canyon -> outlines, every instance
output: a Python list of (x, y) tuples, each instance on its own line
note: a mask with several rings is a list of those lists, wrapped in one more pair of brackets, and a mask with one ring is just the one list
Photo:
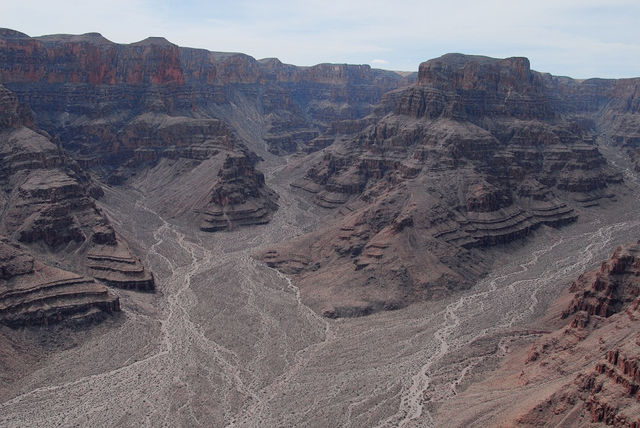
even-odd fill
[(269, 59), (180, 47), (155, 36), (130, 45), (114, 44), (97, 33), (33, 37), (4, 28), (0, 32), (0, 361), (0, 420), (3, 426), (95, 425), (336, 426), (595, 425), (638, 426), (638, 251), (640, 198), (639, 79), (572, 79), (532, 71), (528, 59), (449, 54), (422, 63), (417, 73), (396, 73), (363, 65), (325, 64), (302, 68)]

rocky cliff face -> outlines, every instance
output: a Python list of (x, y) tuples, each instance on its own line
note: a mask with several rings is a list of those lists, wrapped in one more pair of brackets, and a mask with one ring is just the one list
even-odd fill
[[(258, 61), (246, 55), (181, 48), (161, 38), (150, 38), (128, 45), (115, 44), (94, 33), (76, 36), (57, 35), (32, 38), (12, 30), (1, 30), (0, 35), (0, 60), (5, 66), (0, 73), (0, 81), (16, 93), (19, 99), (34, 110), (38, 125), (56, 137), (64, 148), (85, 168), (90, 168), (112, 184), (120, 184), (139, 171), (154, 166), (162, 159), (189, 159), (193, 168), (204, 160), (219, 157), (219, 162), (210, 163), (221, 167), (228, 155), (233, 159), (245, 158), (240, 176), (248, 178), (252, 190), (244, 193), (244, 202), (234, 202), (235, 207), (193, 197), (194, 210), (201, 211), (204, 231), (226, 229), (233, 217), (236, 225), (267, 222), (276, 207), (274, 195), (257, 177), (261, 177), (253, 151), (265, 149), (281, 155), (304, 148), (336, 119), (355, 119), (367, 115), (386, 91), (396, 88), (408, 79), (396, 73), (372, 69), (368, 66), (322, 64), (311, 67), (297, 67), (284, 64), (274, 58)], [(207, 181), (213, 180), (212, 194), (220, 193), (221, 188), (239, 188), (238, 176), (223, 169), (213, 172)]]
[(266, 187), (264, 175), (253, 168), (255, 160), (244, 154), (240, 155), (232, 154), (226, 157), (210, 193), (209, 201), (203, 212), (203, 221), (200, 228), (205, 231), (229, 230), (242, 225), (267, 223), (276, 209), (277, 195)]
[[(244, 115), (241, 127), (250, 129), (265, 141), (269, 150), (276, 153), (290, 153), (305, 145), (337, 119), (354, 119), (366, 115), (386, 91), (396, 88), (408, 80), (396, 73), (372, 69), (368, 66), (322, 64), (311, 67), (297, 67), (283, 64), (276, 59), (256, 60), (244, 54), (221, 53), (178, 47), (161, 38), (150, 38), (128, 45), (115, 44), (94, 33), (78, 36), (60, 35), (32, 38), (12, 30), (1, 30), (0, 35), (0, 60), (5, 65), (0, 73), (0, 82), (16, 92), (22, 101), (28, 103), (36, 112), (39, 125), (51, 133), (60, 134), (65, 147), (74, 147), (65, 135), (78, 133), (75, 123), (79, 120), (103, 118), (103, 130), (119, 128), (137, 112), (152, 110), (178, 116), (232, 118), (240, 108)], [(99, 137), (86, 130), (84, 137)]]
[(640, 131), (640, 79), (636, 78), (615, 80), (609, 79), (591, 79), (580, 81), (547, 75), (543, 75), (547, 95), (553, 100), (554, 109), (593, 121), (596, 133), (603, 143), (623, 148), (630, 157), (638, 170)]
[[(198, 213), (201, 230), (216, 231), (269, 221), (277, 207), (276, 196), (266, 185), (255, 154), (265, 148), (274, 153), (311, 152), (303, 179), (292, 184), (321, 207), (339, 212), (326, 228), (260, 255), (271, 265), (299, 275), (301, 284), (312, 284), (318, 297), (316, 308), (332, 317), (400, 307), (416, 299), (447, 295), (454, 289), (469, 286), (486, 271), (491, 260), (482, 249), (521, 238), (542, 225), (557, 227), (576, 220), (581, 209), (613, 199), (611, 187), (623, 178), (609, 168), (595, 145), (595, 137), (616, 134), (609, 112), (633, 112), (633, 98), (626, 95), (633, 83), (607, 80), (578, 81), (533, 72), (526, 58), (499, 59), (451, 54), (421, 64), (416, 79), (363, 66), (326, 64), (298, 68), (273, 59), (255, 60), (247, 55), (181, 48), (159, 37), (128, 45), (115, 44), (94, 33), (77, 36), (59, 35), (32, 38), (9, 29), (0, 31), (0, 57), (5, 64), (0, 79), (35, 111), (35, 122), (57, 140), (83, 168), (89, 168), (114, 185), (135, 176), (145, 176), (145, 185), (157, 192), (168, 191), (167, 206), (182, 206)], [(31, 236), (55, 243), (83, 241), (81, 230), (70, 222), (62, 236)], [(57, 193), (74, 193), (72, 182), (56, 176)], [(23, 195), (38, 193), (38, 176), (23, 186)], [(317, 284), (332, 284), (330, 293)]]
[(0, 322), (13, 327), (29, 325), (46, 325), (66, 319), (77, 321), (99, 320), (104, 313), (119, 311), (119, 298), (105, 286), (96, 282), (92, 279), (41, 263), (19, 246), (3, 238), (0, 242)]
[[(117, 235), (109, 222), (96, 206), (93, 198), (101, 196), (102, 190), (88, 175), (57, 146), (51, 142), (47, 133), (29, 128), (33, 123), (28, 108), (21, 106), (11, 92), (0, 86), (1, 113), (0, 144), (0, 233), (3, 237), (6, 265), (2, 268), (12, 273), (16, 261), (27, 260), (30, 268), (21, 273), (7, 277), (5, 307), (0, 310), (8, 324), (55, 321), (75, 312), (90, 312), (97, 307), (109, 312), (117, 309), (117, 298), (105, 288), (88, 278), (48, 266), (35, 259), (39, 253), (47, 253), (48, 258), (74, 253), (75, 259), (74, 270), (90, 275), (111, 285), (148, 289), (153, 289), (153, 278)], [(95, 272), (95, 259), (114, 252), (137, 268), (135, 273), (117, 264)], [(34, 256), (29, 255), (14, 243), (20, 242), (33, 248)], [(67, 295), (77, 300), (65, 300)]]
[(547, 394), (547, 398), (518, 419), (517, 423), (526, 426), (536, 426), (561, 422), (568, 426), (576, 426), (587, 423), (597, 423), (621, 427), (631, 427), (640, 426), (640, 375), (638, 363), (640, 356), (639, 313), (640, 303), (640, 244), (619, 247), (608, 261), (604, 262), (601, 268), (581, 275), (569, 288), (573, 298), (562, 313), (562, 318), (567, 320), (567, 326), (546, 336), (532, 347), (520, 377), (525, 384), (540, 382), (542, 377), (541, 372), (545, 373), (545, 379), (556, 377), (567, 379), (566, 383), (558, 385)]
[(625, 150), (632, 160), (635, 167), (636, 171), (640, 171), (640, 79), (622, 79), (611, 83), (611, 100), (604, 108), (597, 122), (601, 133), (608, 143), (621, 147)]
[[(398, 307), (423, 296), (440, 296), (472, 283), (484, 272), (488, 259), (476, 249), (504, 243), (526, 236), (540, 225), (559, 226), (575, 221), (581, 208), (599, 204), (613, 196), (608, 187), (623, 180), (607, 164), (594, 143), (595, 129), (594, 120), (564, 112), (558, 100), (549, 97), (544, 75), (531, 71), (525, 58), (496, 59), (451, 54), (422, 64), (416, 85), (386, 94), (373, 115), (361, 120), (336, 123), (321, 139), (330, 144), (294, 186), (305, 191), (316, 204), (345, 214), (320, 234), (314, 234), (261, 255), (268, 263), (285, 271), (298, 273), (303, 288), (331, 284), (331, 292), (309, 291), (326, 297), (319, 304), (327, 315), (368, 313), (376, 309)], [(342, 302), (351, 302), (352, 308), (341, 310)]]

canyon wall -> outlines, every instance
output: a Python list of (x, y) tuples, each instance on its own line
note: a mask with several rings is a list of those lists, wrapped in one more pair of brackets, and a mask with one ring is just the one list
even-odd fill
[(258, 255), (270, 265), (296, 276), (310, 305), (327, 316), (349, 316), (402, 307), (415, 300), (442, 297), (469, 286), (488, 271), (492, 260), (485, 249), (527, 236), (540, 226), (558, 227), (576, 221), (583, 209), (612, 203), (623, 175), (609, 166), (597, 148), (596, 139), (633, 147), (636, 80), (576, 80), (531, 71), (527, 58), (497, 59), (453, 53), (422, 63), (416, 76), (351, 65), (324, 64), (299, 68), (273, 59), (256, 60), (246, 55), (178, 47), (164, 39), (152, 37), (129, 45), (115, 44), (96, 34), (30, 37), (9, 29), (0, 31), (1, 81), (34, 110), (35, 124), (45, 130), (84, 169), (114, 186), (145, 175), (145, 191), (152, 191), (166, 206), (159, 211), (172, 216), (197, 213), (196, 225), (209, 232), (268, 222), (278, 209), (278, 196), (268, 186), (260, 169), (261, 154), (310, 153), (292, 162), (305, 173), (291, 185), (333, 218), (316, 231)]
[(554, 378), (565, 380), (546, 392), (544, 399), (517, 419), (516, 424), (523, 426), (539, 426), (548, 424), (561, 423), (567, 426), (579, 426), (590, 423), (621, 427), (640, 427), (640, 370), (638, 363), (640, 356), (639, 314), (640, 302), (640, 246), (635, 244), (618, 247), (609, 260), (603, 262), (600, 268), (583, 274), (569, 287), (571, 298), (560, 315), (568, 323), (563, 327), (543, 337), (531, 347), (520, 377), (522, 383), (535, 385), (545, 379)]
[[(118, 298), (104, 286), (95, 282), (90, 276), (112, 286), (149, 290), (155, 289), (153, 277), (117, 234), (108, 220), (95, 203), (95, 199), (102, 196), (102, 189), (81, 167), (52, 142), (48, 134), (34, 127), (31, 110), (19, 103), (14, 94), (0, 85), (0, 237), (2, 241), (1, 268), (4, 273), (0, 288), (3, 301), (0, 316), (3, 321), (11, 325), (45, 323), (60, 320), (71, 315), (75, 318), (93, 315), (96, 310), (111, 312), (119, 310)], [(50, 265), (70, 264), (67, 257), (74, 259), (68, 269), (80, 273), (76, 274)], [(22, 245), (30, 246), (31, 251), (24, 249)]]
[[(617, 100), (611, 94), (616, 82), (605, 82), (594, 89), (592, 84), (555, 78), (532, 71), (526, 58), (497, 59), (457, 54), (450, 54), (421, 64), (417, 84), (387, 93), (372, 114), (360, 120), (336, 122), (321, 138), (326, 149), (314, 157), (303, 178), (292, 184), (319, 206), (342, 213), (335, 222), (322, 230), (260, 254), (263, 260), (285, 272), (298, 275), (301, 287), (310, 289), (310, 303), (328, 316), (347, 316), (400, 307), (414, 300), (446, 296), (454, 290), (470, 286), (484, 273), (491, 262), (484, 249), (525, 237), (542, 225), (556, 227), (576, 221), (581, 210), (615, 200), (615, 187), (622, 182), (622, 174), (608, 165), (594, 141), (599, 137), (598, 112)], [(563, 87), (554, 91), (550, 82)], [(584, 99), (582, 105), (572, 97)]]

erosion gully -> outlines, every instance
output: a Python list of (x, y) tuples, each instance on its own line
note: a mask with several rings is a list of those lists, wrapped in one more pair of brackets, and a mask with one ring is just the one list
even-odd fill
[(158, 205), (134, 188), (108, 188), (104, 208), (129, 241), (140, 247), (156, 277), (158, 293), (148, 295), (120, 290), (123, 313), (118, 320), (102, 324), (73, 347), (56, 352), (17, 386), (10, 399), (0, 404), (0, 425), (5, 426), (130, 426), (366, 426), (393, 427), (433, 426), (438, 405), (456, 395), (462, 388), (507, 353), (511, 339), (535, 335), (531, 325), (573, 278), (608, 256), (618, 244), (640, 236), (640, 223), (637, 219), (639, 181), (615, 150), (604, 147), (603, 152), (625, 172), (627, 195), (611, 206), (591, 209), (577, 224), (557, 229), (542, 229), (524, 245), (515, 245), (491, 274), (472, 288), (443, 301), (414, 304), (408, 308), (355, 319), (330, 320), (321, 317), (305, 306), (292, 280), (252, 258), (254, 251), (311, 230), (319, 220), (311, 204), (292, 193), (280, 168), (271, 168), (267, 183), (280, 194), (280, 207), (270, 224), (224, 233), (210, 234), (161, 216), (150, 207)]

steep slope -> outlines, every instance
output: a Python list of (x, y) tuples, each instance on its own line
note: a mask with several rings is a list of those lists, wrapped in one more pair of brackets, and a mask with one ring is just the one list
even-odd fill
[(488, 269), (491, 259), (480, 249), (524, 237), (541, 225), (558, 226), (576, 221), (580, 210), (614, 197), (608, 186), (622, 181), (622, 176), (611, 169), (596, 147), (593, 120), (563, 111), (559, 102), (549, 96), (544, 76), (530, 70), (527, 58), (498, 59), (451, 54), (421, 64), (418, 84), (386, 94), (374, 114), (361, 120), (337, 123), (323, 138), (332, 141), (307, 171), (303, 179), (292, 184), (306, 192), (319, 207), (340, 209), (334, 225), (262, 254), (263, 260), (287, 273), (295, 273), (312, 306), (330, 316), (366, 314), (381, 308), (396, 308), (420, 298), (446, 295), (455, 289), (467, 287)]
[[(35, 256), (51, 260), (115, 286), (150, 290), (154, 288), (153, 276), (143, 267), (139, 259), (133, 255), (124, 241), (118, 237), (109, 221), (96, 206), (94, 197), (101, 197), (102, 189), (52, 142), (46, 133), (28, 128), (34, 124), (29, 109), (19, 103), (11, 92), (0, 85), (0, 235), (4, 237), (3, 246), (8, 272), (12, 271), (13, 261), (28, 260), (23, 273), (7, 275), (5, 303), (0, 311), (7, 323), (35, 322), (36, 318), (46, 320), (62, 319), (63, 315), (99, 308), (108, 311), (117, 309), (117, 298), (104, 287), (87, 278), (48, 266), (30, 256), (12, 242), (18, 241), (31, 247)], [(107, 259), (109, 264), (98, 263)]]
[(100, 314), (119, 311), (119, 298), (106, 287), (89, 278), (43, 264), (18, 246), (2, 238), (0, 244), (0, 322), (13, 327), (28, 325), (45, 325), (65, 319), (83, 320), (98, 319)]
[[(638, 386), (640, 382), (638, 363), (640, 356), (639, 314), (640, 302), (640, 244), (620, 246), (600, 268), (583, 274), (571, 284), (567, 295), (561, 297), (557, 304), (564, 309), (553, 317), (565, 325), (541, 338), (525, 353), (516, 353), (514, 366), (522, 370), (516, 378), (522, 388), (529, 390), (531, 399), (512, 409), (504, 423), (522, 426), (594, 426), (602, 424), (619, 427), (634, 427), (640, 425), (640, 397)], [(509, 372), (493, 372), (488, 382), (494, 385), (505, 385)]]
[[(174, 189), (174, 198), (166, 198), (167, 206), (186, 206), (202, 215), (195, 222), (212, 231), (268, 222), (277, 206), (275, 195), (266, 187), (256, 166), (260, 159), (253, 152), (291, 153), (303, 148), (337, 119), (354, 119), (367, 115), (385, 92), (409, 81), (409, 77), (364, 66), (322, 64), (312, 67), (297, 67), (283, 64), (276, 59), (256, 60), (244, 54), (212, 52), (175, 46), (165, 39), (153, 37), (128, 45), (115, 44), (94, 33), (76, 36), (56, 35), (33, 38), (12, 30), (5, 29), (0, 32), (0, 60), (5, 66), (0, 73), (0, 80), (34, 110), (38, 126), (56, 137), (64, 148), (83, 166), (99, 173), (108, 183), (117, 184), (160, 164), (165, 186)], [(197, 176), (202, 183), (211, 183), (206, 194), (195, 190), (191, 198), (185, 198), (189, 181), (184, 175)], [(174, 169), (175, 180), (167, 180), (169, 169)], [(238, 188), (246, 186), (251, 190), (238, 192)], [(204, 163), (209, 171), (203, 175)]]

